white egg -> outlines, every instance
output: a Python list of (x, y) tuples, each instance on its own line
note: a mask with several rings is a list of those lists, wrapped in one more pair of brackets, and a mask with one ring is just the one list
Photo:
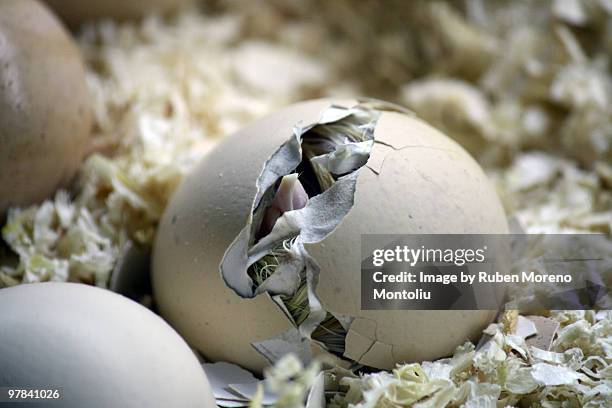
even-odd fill
[(42, 283), (17, 286), (0, 290), (0, 386), (14, 388), (33, 388), (60, 391), (62, 407), (216, 407), (208, 381), (195, 355), (180, 336), (158, 316), (135, 302), (109, 291), (81, 284), (61, 283)]
[(66, 185), (72, 180), (80, 165), (89, 139), (91, 123), (90, 101), (85, 78), (85, 71), (77, 46), (55, 16), (44, 6), (33, 0), (2, 0), (0, 4), (0, 217), (10, 205), (26, 205), (40, 201), (53, 194), (55, 190)]
[[(374, 143), (365, 159), (367, 163), (353, 173), (354, 187), (351, 194), (340, 191), (328, 203), (348, 209), (342, 220), (327, 231), (323, 239), (308, 243), (303, 228), (298, 238), (305, 242), (304, 248), (321, 271), (314, 289), (324, 312), (350, 318), (340, 357), (378, 368), (391, 368), (398, 362), (428, 360), (446, 356), (466, 340), (475, 340), (496, 315), (494, 311), (366, 311), (360, 309), (360, 237), (364, 233), (397, 234), (506, 233), (508, 229), (505, 215), (497, 195), (479, 166), (458, 144), (414, 116), (388, 104), (373, 102), (361, 104), (353, 100), (317, 100), (295, 104), (253, 123), (226, 140), (189, 175), (174, 196), (161, 221), (153, 254), (153, 287), (161, 313), (191, 344), (212, 360), (228, 360), (259, 372), (274, 357), (274, 348), (282, 353), (287, 339), (295, 334), (296, 317), (270, 298), (280, 292), (272, 290), (251, 293), (250, 280), (243, 286), (246, 251), (241, 258), (240, 247), (246, 242), (252, 256), (255, 241), (260, 244), (267, 238), (248, 236), (247, 223), (257, 226), (257, 212), (265, 198), (257, 188), (264, 165), (270, 168), (271, 157), (298, 134), (308, 135), (310, 125), (319, 123), (328, 130), (344, 122), (334, 115), (367, 105), (366, 115), (376, 116), (373, 131)], [(278, 191), (290, 191), (295, 195), (292, 200), (274, 198), (270, 208), (282, 212), (282, 207), (300, 202), (301, 190), (278, 186)], [(318, 338), (313, 342), (301, 343), (297, 348), (314, 355), (327, 352), (329, 346)], [(346, 153), (346, 149), (316, 160), (334, 168), (331, 162)], [(280, 167), (267, 175), (279, 179), (287, 173)], [(299, 213), (288, 208), (285, 227), (291, 229), (291, 214)], [(299, 167), (300, 181), (307, 171)], [(348, 162), (340, 160), (335, 165), (339, 168)], [(360, 155), (351, 155), (358, 163)]]

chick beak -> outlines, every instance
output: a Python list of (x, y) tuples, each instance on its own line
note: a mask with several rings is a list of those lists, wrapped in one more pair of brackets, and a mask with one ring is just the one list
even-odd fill
[(282, 177), (280, 184), (270, 205), (266, 210), (258, 235), (262, 237), (271, 232), (276, 222), (285, 212), (300, 209), (305, 207), (308, 201), (308, 196), (304, 188), (298, 178), (298, 174), (295, 173)]

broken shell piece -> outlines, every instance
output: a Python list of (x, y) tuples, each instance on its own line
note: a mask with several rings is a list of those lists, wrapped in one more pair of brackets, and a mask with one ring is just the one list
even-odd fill
[(534, 323), (537, 331), (537, 335), (526, 339), (526, 344), (529, 346), (538, 348), (547, 351), (551, 349), (552, 343), (560, 326), (558, 322), (549, 318), (541, 316), (527, 316), (527, 318)]
[[(361, 234), (507, 233), (508, 226), (499, 200), (478, 164), (457, 144), (422, 121), (385, 103), (350, 100), (316, 100), (293, 105), (250, 125), (221, 144), (188, 176), (175, 194), (160, 223), (153, 255), (153, 288), (161, 312), (189, 342), (212, 361), (230, 361), (257, 372), (291, 350), (308, 361), (314, 349), (378, 368), (390, 368), (403, 361), (428, 360), (451, 355), (456, 347), (468, 340), (477, 340), (482, 329), (495, 318), (496, 311), (362, 311), (360, 305)], [(259, 235), (267, 210), (273, 208), (283, 178), (296, 173), (309, 198), (303, 207), (284, 212)]]
[(531, 320), (525, 317), (519, 315), (517, 321), (516, 328), (515, 326), (514, 334), (519, 336), (524, 339), (530, 338), (532, 336), (538, 333), (535, 323)]
[(273, 405), (277, 399), (276, 395), (272, 393), (264, 386), (264, 382), (254, 377), (251, 373), (236, 365), (225, 362), (219, 362), (217, 363), (205, 363), (202, 366), (210, 383), (211, 389), (216, 401), (217, 405), (223, 407), (247, 407), (255, 395), (259, 387), (264, 387), (262, 400), (262, 404), (266, 406)]

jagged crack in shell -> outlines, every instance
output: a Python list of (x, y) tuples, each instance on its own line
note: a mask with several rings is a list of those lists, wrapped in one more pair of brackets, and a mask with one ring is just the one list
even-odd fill
[[(331, 106), (323, 112), (318, 122), (308, 125), (296, 124), (292, 134), (265, 163), (257, 181), (257, 190), (246, 225), (226, 251), (220, 266), (220, 271), (225, 283), (240, 296), (247, 299), (267, 292), (297, 328), (253, 346), (271, 361), (275, 361), (288, 347), (306, 360), (310, 358), (310, 347), (304, 347), (303, 338), (312, 339), (314, 331), (322, 339), (328, 339), (329, 346), (342, 355), (344, 338), (350, 319), (342, 323), (324, 309), (316, 294), (316, 289), (320, 270), (316, 261), (305, 250), (304, 245), (320, 242), (336, 228), (352, 207), (358, 174), (368, 160), (374, 141), (373, 132), (382, 110), (397, 110), (397, 108), (378, 103), (361, 103), (351, 107)], [(320, 191), (297, 208), (274, 214), (274, 225), (268, 225), (270, 210), (277, 211), (275, 204), (281, 188), (285, 188), (297, 178), (296, 169), (305, 162), (312, 166)], [(257, 273), (250, 273), (253, 267), (258, 265)], [(322, 327), (323, 322), (329, 323), (330, 328)], [(263, 236), (257, 236), (264, 230)]]

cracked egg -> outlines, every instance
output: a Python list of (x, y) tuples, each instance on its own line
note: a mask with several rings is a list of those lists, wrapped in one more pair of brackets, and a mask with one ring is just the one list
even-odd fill
[(361, 234), (499, 234), (508, 232), (507, 221), (498, 197), (478, 164), (455, 142), (398, 106), (371, 100), (326, 100), (297, 103), (251, 124), (221, 143), (186, 179), (175, 194), (160, 223), (153, 255), (153, 290), (162, 315), (193, 345), (209, 359), (229, 361), (258, 372), (291, 351), (306, 361), (320, 354), (367, 366), (388, 369), (401, 362), (429, 360), (450, 355), (460, 343), (478, 338), (482, 329), (495, 318), (495, 311), (367, 311), (360, 308)]

